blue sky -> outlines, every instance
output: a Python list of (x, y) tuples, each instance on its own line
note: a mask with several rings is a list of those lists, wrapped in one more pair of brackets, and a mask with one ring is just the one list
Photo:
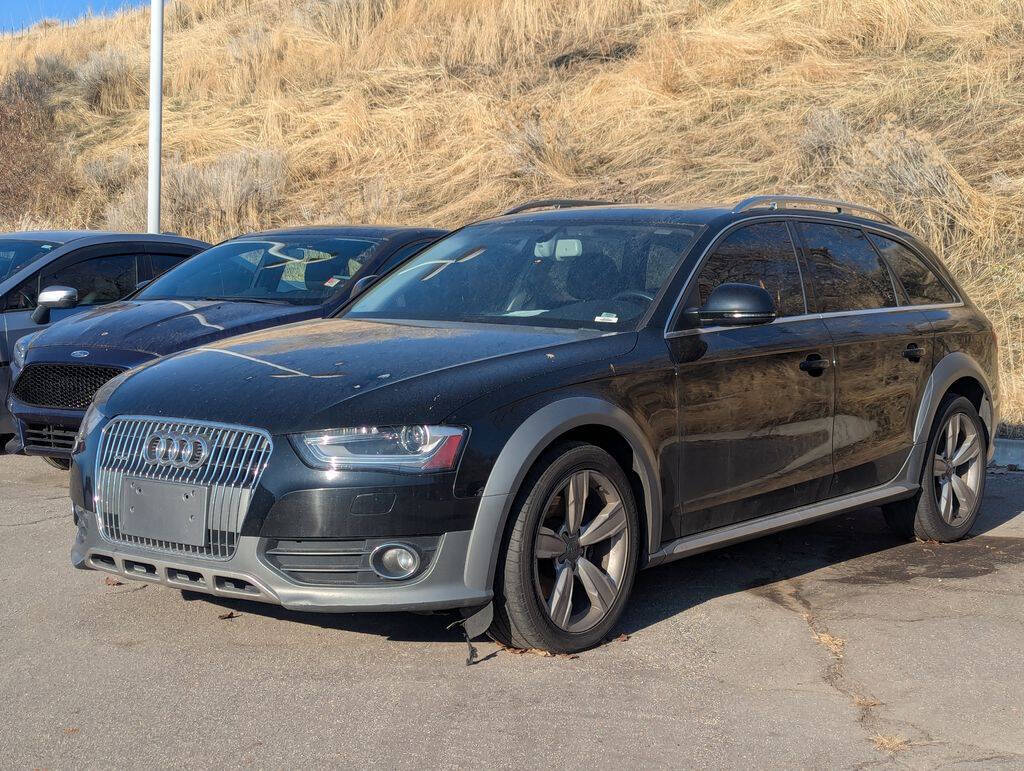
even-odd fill
[(25, 28), (44, 18), (49, 18), (70, 21), (76, 19), (89, 12), (96, 14), (114, 12), (125, 6), (135, 6), (148, 4), (148, 0), (0, 0), (0, 31), (11, 31)]

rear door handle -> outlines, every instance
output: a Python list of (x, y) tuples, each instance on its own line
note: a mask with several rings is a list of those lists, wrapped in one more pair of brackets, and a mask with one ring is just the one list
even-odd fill
[(815, 353), (807, 356), (805, 360), (801, 361), (799, 365), (799, 369), (814, 377), (820, 376), (829, 366), (830, 362), (819, 354)]
[(901, 355), (911, 361), (916, 363), (921, 361), (924, 354), (924, 349), (915, 343), (910, 343), (901, 353)]

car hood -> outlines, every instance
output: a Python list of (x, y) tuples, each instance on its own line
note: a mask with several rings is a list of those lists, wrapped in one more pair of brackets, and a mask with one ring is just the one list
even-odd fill
[(111, 303), (64, 319), (38, 334), (33, 340), (30, 349), (35, 352), (48, 347), (72, 347), (80, 349), (114, 349), (136, 351), (159, 356), (253, 330), (319, 316), (320, 306), (276, 305), (237, 301), (169, 300), (140, 300)]
[(337, 426), (440, 420), (464, 403), (509, 384), (587, 362), (626, 354), (636, 343), (635, 333), (605, 335), (599, 332), (488, 324), (394, 322), (328, 319), (268, 329), (169, 356), (137, 369), (112, 393), (103, 411), (107, 414), (187, 418), (260, 427), (277, 434)]

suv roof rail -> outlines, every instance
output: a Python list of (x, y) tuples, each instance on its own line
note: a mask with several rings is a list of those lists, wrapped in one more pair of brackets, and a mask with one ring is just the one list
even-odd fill
[(859, 204), (836, 200), (792, 195), (755, 195), (741, 201), (733, 207), (732, 212), (736, 213), (753, 208), (768, 208), (774, 210), (787, 205), (818, 206), (833, 208), (839, 213), (859, 213), (868, 215), (891, 225), (896, 226), (895, 222), (888, 216), (872, 208)]
[(502, 212), (501, 217), (535, 209), (548, 208), (552, 208), (556, 209), (591, 206), (614, 205), (614, 202), (593, 200), (571, 199), (542, 199), (524, 203)]

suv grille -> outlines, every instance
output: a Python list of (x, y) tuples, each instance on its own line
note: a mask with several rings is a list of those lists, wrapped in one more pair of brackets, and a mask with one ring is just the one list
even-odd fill
[[(97, 510), (103, 537), (109, 541), (175, 554), (214, 559), (228, 559), (234, 554), (239, 533), (254, 490), (270, 456), (272, 443), (268, 435), (255, 429), (198, 422), (171, 421), (151, 418), (115, 418), (104, 429), (97, 455)], [(171, 542), (124, 533), (121, 529), (124, 501), (123, 491), (128, 477), (205, 486), (208, 490), (205, 539), (201, 546)], [(201, 435), (208, 443), (209, 454), (198, 468), (190, 468), (151, 464), (144, 459), (143, 450), (156, 432)], [(168, 511), (166, 516), (173, 517), (176, 512)]]
[(13, 396), (28, 405), (73, 410), (86, 410), (95, 394), (105, 383), (123, 372), (122, 368), (105, 366), (74, 364), (30, 364), (20, 374), (13, 388)]
[(71, 452), (77, 435), (77, 430), (56, 426), (37, 424), (26, 424), (24, 431), (24, 442), (26, 449), (57, 450)]

